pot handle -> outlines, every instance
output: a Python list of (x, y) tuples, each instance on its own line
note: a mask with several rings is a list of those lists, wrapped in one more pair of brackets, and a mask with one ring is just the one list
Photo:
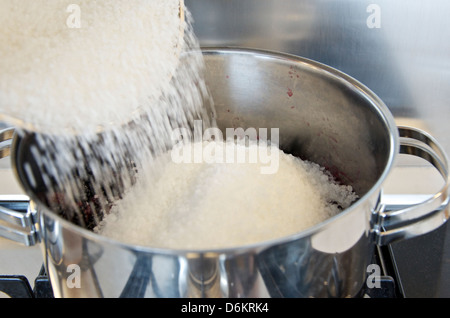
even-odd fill
[(449, 163), (444, 150), (431, 135), (419, 129), (402, 126), (398, 126), (400, 141), (400, 153), (416, 156), (424, 159), (433, 165), (439, 172), (444, 180), (444, 184), (438, 192), (431, 196), (421, 203), (405, 206), (399, 209), (395, 206), (390, 206), (382, 202), (382, 200), (374, 212), (374, 228), (375, 240), (378, 245), (385, 245), (393, 242), (418, 236), (432, 231), (436, 229), (446, 222), (450, 217), (448, 208), (449, 200)]
[[(33, 203), (27, 196), (19, 195), (0, 195), (0, 236), (25, 245), (30, 246), (35, 245), (38, 241), (38, 234), (35, 227), (37, 211)], [(13, 128), (8, 128), (0, 131), (0, 159), (4, 158), (9, 156), (11, 151), (11, 144), (15, 131)]]

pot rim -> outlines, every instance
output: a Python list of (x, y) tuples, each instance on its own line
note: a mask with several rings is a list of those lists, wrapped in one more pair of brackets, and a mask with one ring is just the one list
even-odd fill
[[(214, 254), (240, 254), (267, 249), (273, 246), (291, 242), (324, 230), (337, 219), (341, 218), (357, 209), (371, 197), (380, 192), (382, 185), (392, 168), (399, 152), (399, 136), (397, 127), (392, 114), (382, 100), (366, 86), (354, 78), (332, 67), (308, 58), (286, 53), (275, 51), (241, 47), (204, 47), (200, 49), (204, 55), (227, 54), (245, 54), (263, 58), (281, 60), (292, 63), (299, 63), (313, 68), (317, 71), (326, 73), (330, 77), (359, 92), (375, 109), (389, 131), (389, 155), (385, 166), (379, 178), (369, 190), (353, 204), (343, 211), (313, 226), (299, 232), (278, 238), (243, 245), (217, 248), (197, 249), (181, 249), (154, 247), (147, 245), (136, 245), (110, 238), (83, 228), (66, 220), (50, 210), (31, 194), (30, 198), (38, 205), (38, 212), (58, 221), (65, 227), (87, 239), (117, 246), (124, 249), (142, 252), (170, 255), (183, 255), (188, 256)], [(21, 186), (25, 188), (18, 175), (13, 151), (11, 157), (13, 170)]]

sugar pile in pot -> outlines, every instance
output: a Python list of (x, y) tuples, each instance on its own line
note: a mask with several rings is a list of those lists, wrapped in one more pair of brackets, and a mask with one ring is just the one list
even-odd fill
[[(179, 163), (168, 161), (157, 181), (149, 187), (144, 187), (131, 192), (113, 208), (111, 212), (100, 224), (96, 231), (106, 236), (132, 244), (156, 247), (180, 249), (202, 249), (235, 247), (278, 238), (299, 232), (331, 217), (351, 205), (357, 198), (351, 186), (341, 185), (322, 167), (314, 163), (302, 160), (279, 150), (277, 146), (270, 146), (262, 142), (245, 145), (230, 141), (224, 142), (206, 141), (200, 146), (224, 153), (228, 151), (237, 153), (243, 150), (248, 153), (252, 147), (273, 155), (277, 161), (277, 170), (269, 174), (262, 174), (260, 169), (267, 165), (260, 160), (253, 162), (234, 163), (219, 162)], [(185, 149), (196, 146), (187, 144)]]

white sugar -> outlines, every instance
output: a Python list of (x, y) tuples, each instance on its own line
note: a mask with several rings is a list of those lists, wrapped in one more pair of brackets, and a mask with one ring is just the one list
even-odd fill
[[(133, 244), (157, 247), (187, 249), (202, 249), (231, 247), (254, 243), (281, 237), (299, 232), (329, 218), (350, 205), (357, 197), (350, 187), (337, 184), (325, 169), (313, 163), (301, 160), (272, 147), (271, 151), (279, 151), (279, 168), (274, 174), (262, 174), (260, 168), (264, 164), (260, 162), (252, 163), (180, 163), (168, 162), (158, 181), (150, 186), (141, 188), (128, 194), (112, 211), (105, 219), (97, 230), (104, 235)], [(216, 147), (226, 147), (236, 151), (245, 145), (232, 146), (228, 141), (225, 145), (217, 142)], [(257, 147), (268, 147), (261, 143)], [(204, 142), (203, 147), (207, 146), (209, 142)]]

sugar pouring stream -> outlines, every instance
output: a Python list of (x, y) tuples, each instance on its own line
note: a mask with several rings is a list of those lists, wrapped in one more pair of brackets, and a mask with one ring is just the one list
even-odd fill
[(51, 1), (45, 6), (37, 2), (25, 0), (21, 2), (1, 1), (0, 19), (2, 26), (0, 33), (1, 74), (0, 79), (0, 119), (14, 126), (23, 143), (28, 143), (30, 153), (24, 172), (46, 204), (69, 215), (81, 225), (97, 224), (113, 200), (120, 198), (125, 190), (135, 183), (135, 171), (149, 169), (157, 164), (154, 158), (171, 147), (171, 133), (176, 127), (190, 131), (194, 120), (201, 120), (209, 126), (210, 111), (204, 107), (202, 102), (208, 94), (202, 75), (203, 62), (197, 40), (192, 30), (192, 19), (182, 0), (159, 1), (155, 0), (113, 1), (94, 2), (82, 1), (77, 4), (80, 22), (77, 27), (71, 27), (66, 19), (71, 14), (65, 10), (69, 3), (63, 0)]

